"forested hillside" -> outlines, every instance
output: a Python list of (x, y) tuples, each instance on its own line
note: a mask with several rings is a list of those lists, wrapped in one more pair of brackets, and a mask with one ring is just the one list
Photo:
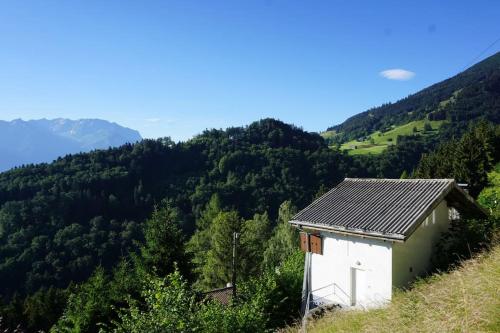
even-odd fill
[[(297, 318), (300, 301), (302, 257), (297, 251), (297, 234), (287, 223), (295, 211), (345, 177), (399, 177), (402, 169), (408, 177), (416, 167), (415, 175), (433, 177), (453, 177), (471, 184), (472, 193), (478, 193), (488, 182), (486, 174), (499, 159), (499, 127), (484, 122), (472, 127), (462, 139), (452, 141), (420, 160), (419, 149), (428, 150), (433, 148), (410, 138), (412, 145), (396, 144), (381, 155), (352, 157), (330, 148), (320, 136), (272, 119), (265, 119), (240, 128), (207, 131), (184, 143), (175, 143), (168, 139), (148, 140), (118, 148), (64, 157), (52, 163), (25, 167), (0, 174), (0, 290), (4, 306), (0, 304), (0, 328), (20, 325), (29, 331), (53, 327), (52, 331), (97, 332), (99, 322), (108, 325), (111, 332), (139, 331), (155, 325), (160, 317), (179, 323), (189, 319), (189, 325), (207, 330), (214, 322), (224, 321), (226, 332), (251, 328), (258, 331), (281, 327)], [(198, 304), (199, 292), (223, 286), (231, 279), (231, 239), (233, 231), (240, 234), (238, 273), (239, 288), (238, 307), (222, 307), (216, 304)], [(172, 317), (171, 307), (192, 314), (192, 318)], [(188, 298), (181, 302), (177, 297), (180, 293)]]
[(21, 295), (33, 293), (41, 287), (53, 286), (66, 287), (70, 281), (84, 281), (98, 264), (108, 268), (135, 246), (133, 241), (142, 239), (140, 225), (151, 213), (154, 205), (167, 197), (180, 211), (181, 227), (186, 235), (192, 234), (202, 209), (214, 193), (218, 194), (222, 208), (235, 208), (242, 217), (251, 218), (254, 214), (267, 212), (271, 218), (276, 219), (278, 206), (287, 199), (297, 206), (303, 206), (313, 197), (320, 187), (330, 187), (346, 175), (349, 162), (344, 156), (329, 149), (320, 137), (274, 120), (264, 120), (243, 128), (232, 128), (225, 131), (214, 130), (206, 132), (185, 143), (174, 143), (168, 140), (145, 140), (138, 144), (61, 158), (53, 163), (26, 167), (0, 174), (0, 293), (7, 298), (16, 292)]
[(444, 121), (440, 133), (442, 137), (458, 136), (466, 130), (470, 121), (476, 119), (484, 119), (496, 123), (500, 123), (500, 52), (490, 57), (451, 78), (431, 86), (394, 103), (385, 104), (358, 114), (348, 119), (341, 124), (328, 128), (333, 133), (329, 137), (330, 142), (341, 143), (365, 137), (377, 131), (384, 132), (390, 130), (394, 127), (418, 120), (439, 120)]

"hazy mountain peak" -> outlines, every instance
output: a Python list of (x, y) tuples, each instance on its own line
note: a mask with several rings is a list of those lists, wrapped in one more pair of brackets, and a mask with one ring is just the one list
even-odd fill
[(121, 126), (116, 123), (98, 119), (82, 119), (74, 120), (62, 118), (50, 119), (44, 119), (31, 120), (15, 119), (11, 121), (0, 121), (0, 153), (3, 157), (0, 161), (0, 171), (24, 164), (46, 162), (67, 154), (89, 151), (95, 149), (104, 149), (110, 147), (119, 146), (125, 143), (132, 143), (142, 139), (138, 131)]

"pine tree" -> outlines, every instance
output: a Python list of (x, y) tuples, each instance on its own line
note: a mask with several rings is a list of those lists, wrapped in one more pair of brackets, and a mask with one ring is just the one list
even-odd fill
[(197, 229), (186, 245), (186, 250), (189, 256), (190, 255), (194, 273), (198, 276), (197, 286), (201, 285), (198, 281), (203, 280), (203, 267), (207, 260), (207, 255), (208, 251), (211, 247), (211, 237), (212, 239), (210, 228), (213, 221), (222, 210), (218, 195), (213, 195), (198, 220), (196, 221)]
[(499, 128), (485, 122), (480, 122), (463, 135), (460, 140), (452, 140), (442, 144), (432, 153), (422, 156), (414, 176), (421, 178), (453, 178), (460, 182), (469, 184), (469, 193), (475, 198), (487, 183), (487, 172), (492, 169), (495, 161), (498, 160), (498, 150), (497, 143), (500, 137), (498, 134)]
[(290, 201), (285, 201), (280, 205), (277, 225), (264, 253), (263, 265), (264, 269), (273, 269), (279, 266), (289, 256), (296, 251), (299, 245), (299, 241), (298, 232), (288, 223), (296, 212), (296, 208), (292, 205)]
[(267, 213), (262, 214), (255, 214), (253, 219), (244, 222), (242, 229), (238, 251), (238, 258), (241, 266), (242, 274), (245, 277), (254, 276), (261, 272), (261, 264), (263, 260), (267, 242), (270, 237), (271, 231), (270, 221)]
[(186, 261), (184, 255), (183, 240), (183, 236), (179, 227), (181, 219), (178, 209), (171, 206), (170, 201), (164, 201), (160, 207), (156, 207), (150, 219), (146, 221), (144, 233), (145, 243), (140, 249), (140, 255), (142, 259), (142, 265), (148, 271), (154, 270), (160, 276), (165, 276), (174, 270), (174, 263), (178, 263), (180, 270), (185, 270), (186, 266)]
[(242, 225), (241, 219), (236, 211), (229, 212), (220, 212), (214, 219), (210, 228), (211, 240), (211, 244), (206, 257), (206, 261), (202, 267), (203, 276), (202, 274), (201, 286), (208, 288), (214, 288), (221, 287), (231, 281), (232, 275), (233, 232), (240, 233)]
[(457, 147), (454, 162), (454, 175), (456, 179), (469, 185), (470, 192), (472, 196), (476, 197), (479, 193), (488, 183), (487, 175), (488, 171), (492, 169), (493, 165), (494, 145), (493, 146), (494, 134), (493, 128), (484, 122), (481, 122), (470, 131), (465, 134), (460, 141)]

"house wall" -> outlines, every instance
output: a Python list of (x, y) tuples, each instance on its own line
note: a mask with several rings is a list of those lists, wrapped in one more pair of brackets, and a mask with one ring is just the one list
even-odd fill
[(392, 276), (394, 287), (405, 287), (418, 276), (425, 275), (431, 268), (431, 259), (435, 245), (440, 238), (441, 234), (449, 228), (450, 224), (448, 208), (444, 199), (404, 243), (394, 243), (392, 249)]
[(392, 283), (392, 276), (391, 272), (392, 266), (392, 243), (381, 240), (323, 232), (323, 255), (312, 254), (311, 271), (311, 287), (313, 300), (318, 303), (335, 303), (345, 306), (351, 306), (351, 268), (363, 271), (365, 286), (362, 293), (358, 292), (358, 306), (369, 307), (380, 305), (391, 299)]

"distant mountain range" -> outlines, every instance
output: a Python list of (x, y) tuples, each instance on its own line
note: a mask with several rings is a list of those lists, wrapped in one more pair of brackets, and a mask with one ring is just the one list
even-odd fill
[(0, 121), (0, 171), (4, 171), (16, 166), (33, 163), (50, 162), (58, 157), (73, 153), (86, 152), (96, 149), (102, 149), (119, 146), (125, 143), (133, 143), (142, 139), (139, 132), (108, 121), (97, 119), (88, 119), (72, 120), (59, 118), (50, 120), (44, 119), (26, 121), (19, 119), (11, 121)]

